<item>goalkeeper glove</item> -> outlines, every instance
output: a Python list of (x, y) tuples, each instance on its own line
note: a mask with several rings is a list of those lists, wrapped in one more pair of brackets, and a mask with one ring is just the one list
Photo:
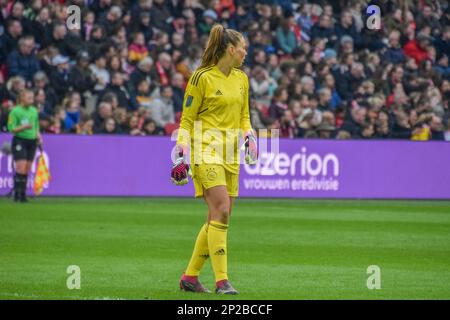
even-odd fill
[(183, 150), (181, 149), (178, 153), (178, 157), (173, 164), (171, 172), (171, 181), (176, 185), (184, 185), (188, 183), (188, 176), (192, 176), (192, 172), (190, 167), (188, 163), (186, 161), (183, 154)]
[(246, 164), (252, 165), (256, 164), (258, 157), (257, 143), (256, 138), (253, 134), (254, 133), (249, 133), (245, 135), (243, 148), (245, 152), (245, 160)]

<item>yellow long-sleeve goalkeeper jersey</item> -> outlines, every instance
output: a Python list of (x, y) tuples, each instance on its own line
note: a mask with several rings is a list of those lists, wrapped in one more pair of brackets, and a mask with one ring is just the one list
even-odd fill
[[(198, 69), (190, 78), (185, 92), (181, 122), (177, 140), (178, 145), (190, 145), (191, 155), (191, 164), (212, 163), (222, 164), (226, 170), (237, 174), (239, 170), (239, 133), (244, 133), (252, 130), (249, 115), (249, 99), (248, 95), (249, 89), (248, 76), (242, 71), (234, 67), (227, 77), (223, 72), (216, 65)], [(195, 166), (192, 167), (195, 175)]]

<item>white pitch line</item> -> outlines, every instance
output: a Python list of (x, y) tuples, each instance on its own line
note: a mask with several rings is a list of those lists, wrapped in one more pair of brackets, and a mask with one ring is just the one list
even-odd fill
[[(42, 296), (31, 294), (12, 293), (4, 292), (0, 292), (0, 296), (7, 297), (5, 296), (11, 297), (15, 297), (25, 299), (38, 299), (51, 300), (56, 298), (47, 298)], [(87, 300), (128, 300), (124, 298), (114, 297), (92, 297), (70, 296), (57, 296), (56, 299), (66, 299)]]

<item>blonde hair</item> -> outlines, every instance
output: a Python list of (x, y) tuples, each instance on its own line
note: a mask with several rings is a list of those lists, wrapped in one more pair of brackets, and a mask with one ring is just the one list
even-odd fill
[(200, 67), (201, 68), (207, 67), (216, 64), (224, 55), (229, 44), (237, 46), (239, 42), (243, 37), (241, 33), (232, 29), (225, 29), (221, 24), (215, 24), (211, 29), (206, 48), (202, 56), (202, 59)]
[(18, 95), (17, 100), (18, 103), (22, 103), (23, 102), (23, 98), (26, 94), (30, 93), (33, 94), (35, 93), (31, 90), (29, 89), (24, 89), (20, 91)]

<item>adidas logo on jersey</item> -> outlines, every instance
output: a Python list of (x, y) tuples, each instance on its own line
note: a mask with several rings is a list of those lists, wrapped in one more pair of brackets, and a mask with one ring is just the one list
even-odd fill
[(221, 91), (219, 90), (216, 91), (216, 96), (223, 95)]

